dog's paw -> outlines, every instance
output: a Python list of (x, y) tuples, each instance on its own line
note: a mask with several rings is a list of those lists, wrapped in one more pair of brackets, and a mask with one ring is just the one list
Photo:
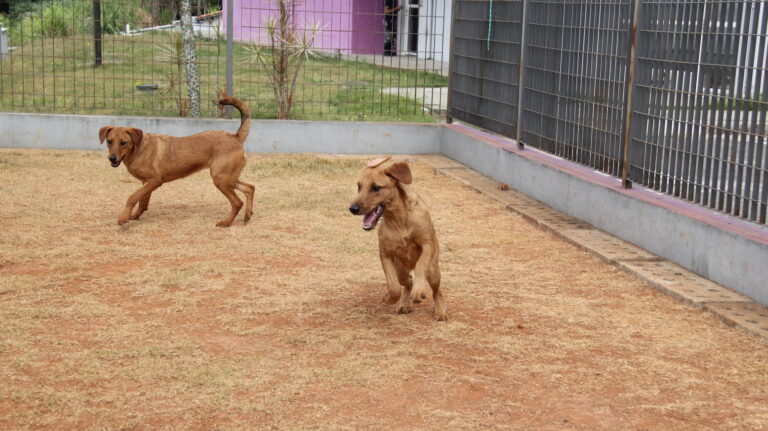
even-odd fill
[(399, 295), (397, 296), (393, 296), (388, 293), (387, 293), (383, 296), (382, 301), (386, 304), (391, 305), (396, 303), (400, 299)]
[(446, 315), (445, 311), (439, 311), (438, 313), (437, 309), (433, 315), (433, 319), (437, 321), (447, 321), (447, 313)]
[(129, 218), (122, 217), (118, 219), (117, 224), (120, 225), (126, 224), (129, 220)]
[(414, 288), (411, 292), (411, 301), (417, 304), (426, 299), (427, 295), (425, 289), (423, 289), (417, 290), (414, 286)]
[(223, 221), (219, 221), (216, 225), (218, 227), (230, 227), (231, 223), (229, 223), (225, 220), (221, 220)]
[(254, 212), (249, 212), (244, 215), (244, 223), (248, 223), (252, 217), (253, 213)]
[(412, 309), (410, 305), (406, 305), (398, 304), (395, 308), (395, 313), (398, 314), (408, 314), (412, 312)]

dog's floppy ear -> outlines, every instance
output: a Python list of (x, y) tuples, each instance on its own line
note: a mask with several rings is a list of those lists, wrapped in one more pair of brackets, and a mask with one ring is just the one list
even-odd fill
[(390, 159), (391, 158), (390, 156), (386, 156), (386, 157), (379, 158), (372, 160), (367, 163), (367, 167), (370, 168), (375, 168), (379, 166)]
[(106, 127), (102, 127), (99, 131), (99, 136), (100, 144), (104, 144), (103, 143), (106, 138), (107, 134), (115, 127), (113, 126), (104, 126)]
[(389, 176), (402, 183), (407, 184), (412, 184), (412, 177), (410, 169), (406, 162), (399, 162), (393, 164), (386, 169), (385, 173)]
[(143, 137), (143, 132), (141, 129), (133, 128), (129, 128), (127, 131), (132, 140), (134, 146), (136, 146), (142, 141)]

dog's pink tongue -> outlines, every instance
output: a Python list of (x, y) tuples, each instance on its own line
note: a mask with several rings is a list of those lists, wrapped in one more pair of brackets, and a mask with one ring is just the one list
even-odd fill
[(364, 215), (363, 222), (363, 228), (367, 230), (373, 229), (376, 225), (379, 219), (383, 212), (383, 207), (379, 206), (368, 213)]
[(372, 227), (375, 223), (377, 218), (377, 212), (378, 211), (374, 210), (364, 215), (363, 221), (363, 226), (364, 228), (368, 228)]

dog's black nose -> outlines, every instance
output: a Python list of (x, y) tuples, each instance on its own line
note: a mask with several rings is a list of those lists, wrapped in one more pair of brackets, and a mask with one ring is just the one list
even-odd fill
[(354, 204), (349, 207), (349, 210), (352, 214), (357, 215), (360, 213), (360, 208), (358, 204)]
[(117, 161), (117, 157), (115, 155), (111, 155), (108, 157), (109, 161), (113, 163)]

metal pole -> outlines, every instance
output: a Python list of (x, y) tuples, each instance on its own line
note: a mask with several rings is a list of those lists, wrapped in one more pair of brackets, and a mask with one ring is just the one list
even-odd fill
[[(226, 94), (229, 96), (233, 96), (233, 60), (234, 18), (234, 0), (226, 0), (227, 11), (226, 18), (227, 33), (226, 52)], [(226, 118), (232, 118), (232, 106), (226, 106), (225, 110)]]
[(528, 15), (529, 0), (524, 0), (521, 23), (521, 34), (520, 51), (519, 72), (518, 93), (517, 110), (516, 139), (518, 148), (524, 149), (524, 144), (522, 140), (522, 127), (523, 99), (525, 84), (526, 46), (526, 42)]
[(8, 55), (9, 51), (8, 33), (6, 28), (4, 28), (2, 22), (0, 22), (0, 61), (6, 55)]
[[(448, 80), (447, 108), (446, 117), (446, 123), (450, 124), (454, 121), (451, 115), (452, 103), (452, 92), (453, 74), (451, 70), (452, 68), (452, 57), (455, 49), (456, 21), (455, 19), (456, 15), (456, 0), (452, 0), (451, 4), (450, 31), (450, 40), (448, 58), (449, 63)], [(445, 26), (443, 26), (443, 31), (445, 30)]]
[(629, 148), (631, 140), (632, 100), (633, 95), (634, 73), (636, 58), (636, 42), (639, 13), (641, 0), (632, 0), (633, 10), (630, 20), (629, 26), (630, 30), (628, 60), (626, 77), (624, 121), (625, 125), (623, 133), (623, 147), (621, 180), (623, 188), (631, 188), (632, 184), (628, 177), (629, 173)]
[(102, 65), (102, 40), (101, 17), (101, 0), (93, 0), (93, 25), (94, 47), (94, 67), (98, 67)]

